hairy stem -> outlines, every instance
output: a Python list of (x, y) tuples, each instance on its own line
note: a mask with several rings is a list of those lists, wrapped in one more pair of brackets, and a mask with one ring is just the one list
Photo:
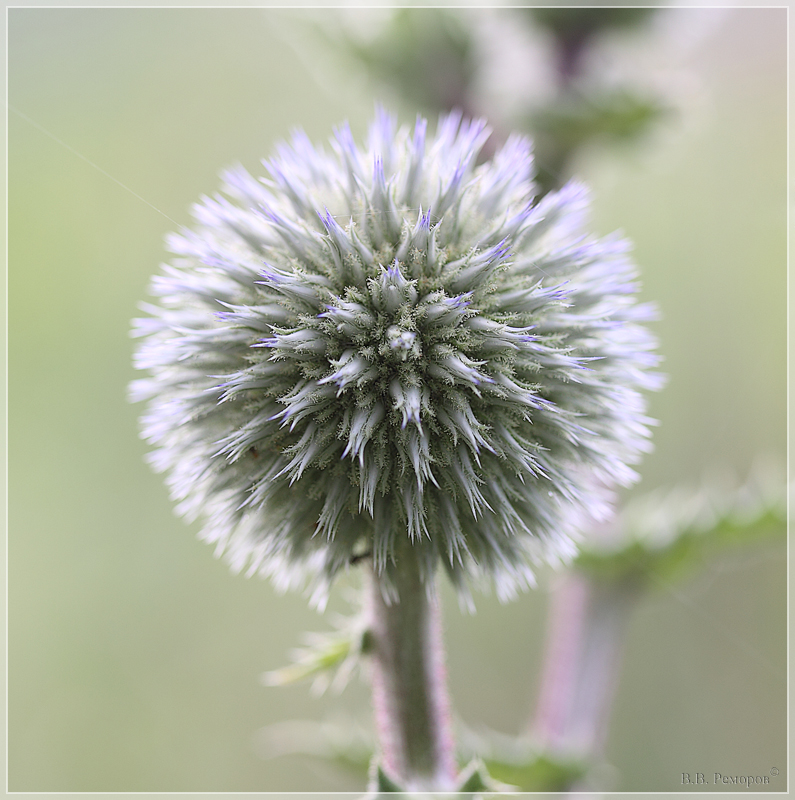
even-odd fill
[(456, 768), (443, 651), (440, 607), (437, 596), (421, 580), (419, 565), (412, 553), (406, 553), (399, 562), (394, 581), (398, 599), (387, 602), (380, 578), (374, 572), (371, 576), (370, 597), (373, 672), (372, 679), (374, 709), (382, 767), (388, 776), (407, 791), (450, 791), (455, 787)]

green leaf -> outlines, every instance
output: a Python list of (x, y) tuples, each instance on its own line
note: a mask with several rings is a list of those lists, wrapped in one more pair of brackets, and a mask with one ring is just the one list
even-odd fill
[(385, 773), (376, 755), (372, 760), (370, 768), (370, 785), (366, 796), (366, 800), (374, 800), (388, 792), (393, 799), (396, 794), (401, 795), (406, 792), (398, 785)]
[(335, 620), (336, 630), (320, 633), (304, 633), (304, 647), (295, 649), (292, 654), (293, 664), (262, 674), (262, 682), (268, 686), (284, 686), (310, 678), (314, 679), (313, 689), (320, 694), (330, 686), (337, 691), (341, 691), (371, 645), (371, 638), (362, 612), (348, 616), (340, 615)]
[(446, 110), (464, 104), (477, 68), (475, 49), (471, 34), (458, 15), (447, 10), (436, 8), (403, 8), (395, 11), (389, 21), (372, 41), (364, 41), (343, 30), (338, 36), (339, 44), (377, 79), (391, 86), (406, 100), (428, 110)]
[(613, 145), (632, 142), (641, 138), (658, 122), (673, 112), (662, 101), (651, 96), (644, 96), (628, 89), (607, 90), (588, 87), (587, 92), (572, 88), (560, 94), (546, 105), (529, 112), (525, 117), (522, 125), (533, 138), (538, 168), (537, 180), (542, 194), (565, 181), (571, 159), (582, 149), (596, 143)]
[(456, 791), (466, 797), (479, 798), (486, 795), (510, 791), (517, 791), (517, 787), (504, 784), (493, 779), (482, 760), (476, 757), (462, 770), (459, 776), (459, 786)]
[(584, 761), (569, 760), (542, 754), (525, 763), (510, 763), (488, 758), (486, 764), (490, 773), (494, 778), (514, 785), (524, 792), (566, 792), (586, 774), (588, 766)]
[(543, 792), (565, 791), (586, 774), (592, 765), (588, 760), (551, 754), (540, 749), (537, 743), (527, 736), (512, 736), (481, 727), (475, 731), (460, 723), (457, 729), (457, 737), (462, 753), (468, 753), (473, 759), (460, 777), (471, 774), (481, 763), (484, 767), (480, 774), (488, 777), (484, 782), (488, 792), (502, 791)]
[(753, 475), (745, 485), (734, 489), (719, 489), (703, 486), (693, 491), (678, 487), (667, 492), (653, 492), (630, 502), (619, 515), (611, 532), (601, 540), (595, 536), (586, 541), (574, 563), (577, 568), (600, 580), (646, 586), (651, 582), (681, 577), (686, 572), (706, 563), (728, 548), (783, 537), (786, 532), (786, 513), (783, 478), (769, 475), (765, 476)]
[(488, 774), (482, 761), (478, 759), (473, 759), (467, 767), (463, 770), (459, 776), (460, 784), (457, 791), (463, 793), (472, 794), (486, 791), (488, 787), (487, 782), (489, 778)]
[(632, 27), (643, 24), (657, 9), (646, 7), (559, 7), (537, 7), (524, 9), (526, 13), (530, 14), (534, 22), (548, 29), (558, 38), (567, 39), (574, 37), (591, 37), (607, 30)]
[(630, 141), (641, 136), (656, 122), (671, 111), (659, 100), (650, 96), (645, 96), (626, 88), (614, 90), (591, 90), (586, 94), (582, 92), (569, 91), (531, 114), (528, 121), (531, 130), (537, 140), (553, 140), (558, 149), (569, 152), (580, 148), (592, 140), (601, 139), (609, 141)]
[(258, 731), (255, 738), (255, 748), (261, 757), (267, 759), (298, 755), (319, 759), (349, 774), (353, 773), (365, 781), (371, 762), (375, 745), (368, 727), (353, 718), (344, 716), (323, 721), (305, 720), (285, 720), (269, 724)]
[[(463, 798), (480, 798), (507, 791), (516, 791), (516, 787), (507, 785), (494, 780), (489, 774), (482, 760), (475, 757), (461, 772), (459, 776), (459, 786), (453, 791)], [(370, 788), (367, 796), (368, 800), (373, 800), (388, 792), (392, 798), (396, 794), (410, 794), (386, 774), (378, 761), (377, 757), (372, 760), (370, 771)], [(438, 793), (430, 792), (423, 792), (422, 796), (427, 798), (451, 796), (450, 792)]]
[(267, 685), (285, 685), (297, 682), (334, 668), (342, 663), (350, 654), (353, 645), (349, 638), (340, 636), (327, 636), (321, 641), (317, 641), (314, 646), (297, 652), (296, 663), (264, 674)]

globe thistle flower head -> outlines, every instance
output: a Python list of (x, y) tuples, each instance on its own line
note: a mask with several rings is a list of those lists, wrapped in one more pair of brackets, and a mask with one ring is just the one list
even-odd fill
[(362, 148), (344, 125), (335, 131), (330, 150), (314, 147), (300, 131), (265, 164), (267, 175), (257, 181), (240, 167), (225, 174), (224, 196), (205, 198), (193, 209), (197, 225), (168, 239), (175, 258), (151, 284), (158, 301), (134, 329), (142, 339), (135, 362), (150, 376), (133, 384), (133, 397), (149, 401), (142, 433), (155, 447), (151, 463), (165, 474), (180, 514), (205, 520), (202, 535), (237, 568), (269, 575), (282, 587), (312, 584), (320, 597), (333, 577), (359, 555), (369, 554), (384, 583), (405, 557), (418, 558), (427, 576), (441, 563), (463, 595), (468, 583), (492, 580), (504, 598), (532, 582), (532, 564), (572, 556), (571, 537), (583, 512), (598, 516), (603, 509), (591, 487), (629, 484), (635, 477), (630, 466), (648, 446), (648, 421), (640, 390), (656, 388), (654, 339), (642, 324), (652, 309), (636, 302), (636, 273), (622, 239), (592, 239), (583, 232), (588, 193), (576, 182), (535, 201), (530, 143), (516, 135), (487, 163), (477, 165), (478, 153), (490, 133), (484, 122), (444, 116), (432, 138), (422, 118), (410, 131), (380, 111)]

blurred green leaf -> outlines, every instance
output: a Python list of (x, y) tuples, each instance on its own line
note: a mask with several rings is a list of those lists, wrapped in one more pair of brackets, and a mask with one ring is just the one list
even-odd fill
[(367, 796), (369, 798), (379, 798), (383, 793), (398, 794), (403, 794), (406, 792), (388, 777), (384, 771), (376, 757), (373, 761), (372, 769), (371, 786)]
[(294, 663), (287, 666), (265, 674), (264, 678), (267, 685), (286, 685), (312, 677), (338, 666), (351, 654), (353, 643), (349, 637), (338, 635), (326, 635), (316, 639), (311, 647), (301, 650)]
[(259, 730), (255, 738), (255, 747), (261, 758), (270, 759), (299, 755), (317, 758), (360, 777), (363, 783), (372, 768), (373, 754), (375, 747), (371, 731), (353, 718), (348, 716), (321, 722), (310, 720), (285, 720), (267, 725)]
[(459, 776), (460, 782), (458, 792), (469, 794), (469, 795), (483, 792), (488, 789), (489, 776), (483, 763), (478, 759), (473, 759), (462, 771)]
[[(458, 775), (459, 785), (453, 792), (463, 798), (481, 798), (508, 791), (516, 791), (517, 787), (507, 785), (494, 780), (490, 775), (481, 759), (475, 758)], [(406, 795), (407, 791), (394, 782), (383, 770), (377, 758), (374, 758), (370, 768), (370, 788), (367, 795), (368, 800), (373, 800), (385, 793)], [(423, 796), (430, 798), (437, 796), (436, 792), (423, 793)], [(450, 796), (450, 792), (438, 793), (439, 797)], [(416, 793), (411, 793), (416, 797)]]
[(515, 785), (523, 792), (567, 792), (575, 782), (582, 778), (587, 773), (587, 763), (577, 760), (567, 760), (540, 753), (530, 761), (520, 764), (489, 759), (486, 762), (490, 775), (497, 779)]
[(480, 758), (474, 758), (469, 763), (459, 774), (459, 785), (456, 791), (466, 797), (477, 798), (487, 795), (509, 791), (517, 791), (518, 787), (505, 784), (494, 779), (483, 762)]
[(474, 764), (482, 761), (485, 767), (484, 774), (489, 776), (489, 787), (501, 786), (500, 791), (547, 792), (565, 791), (588, 772), (593, 764), (580, 757), (556, 755), (541, 750), (536, 741), (525, 735), (513, 736), (480, 726), (476, 730), (469, 727), (459, 720), (455, 730), (461, 759), (471, 758)]
[(605, 541), (594, 535), (582, 548), (575, 562), (576, 567), (601, 580), (645, 586), (652, 580), (675, 578), (706, 563), (727, 548), (783, 537), (786, 532), (786, 509), (783, 478), (753, 475), (745, 485), (735, 489), (702, 486), (693, 491), (678, 487), (667, 492), (652, 492), (631, 502), (619, 515)]
[(370, 638), (364, 615), (360, 612), (348, 616), (339, 614), (335, 620), (336, 630), (320, 633), (311, 632), (304, 634), (305, 646), (294, 650), (292, 654), (293, 664), (262, 674), (262, 682), (268, 686), (284, 686), (313, 677), (313, 690), (320, 694), (330, 687), (340, 692), (347, 684), (351, 676), (370, 646)]
[(626, 88), (614, 90), (603, 90), (584, 92), (568, 92), (546, 106), (539, 109), (530, 116), (528, 122), (537, 137), (552, 137), (561, 149), (570, 150), (578, 148), (590, 140), (599, 138), (616, 141), (628, 141), (637, 138), (646, 132), (650, 126), (670, 111), (662, 102), (650, 96), (644, 96)]
[(459, 15), (443, 9), (433, 8), (403, 8), (395, 11), (388, 23), (371, 42), (366, 42), (344, 30), (339, 33), (339, 44), (358, 60), (370, 73), (372, 77), (393, 87), (403, 98), (425, 110), (448, 110), (455, 107), (466, 108), (469, 89), (477, 68), (477, 64), (471, 35)]
[(561, 93), (546, 105), (527, 115), (522, 126), (533, 136), (539, 173), (538, 180), (542, 193), (565, 181), (568, 163), (577, 151), (593, 143), (629, 143), (640, 138), (672, 111), (658, 99), (640, 94), (626, 88), (610, 90), (596, 90), (592, 88), (587, 91), (572, 89)]
[(648, 7), (573, 7), (559, 6), (557, 7), (536, 7), (523, 9), (534, 22), (549, 30), (558, 38), (589, 37), (608, 30), (638, 26), (646, 22), (657, 9)]

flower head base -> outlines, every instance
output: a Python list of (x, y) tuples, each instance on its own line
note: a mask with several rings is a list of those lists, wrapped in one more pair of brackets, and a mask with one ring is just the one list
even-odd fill
[(410, 132), (382, 112), (371, 127), (367, 149), (357, 148), (347, 126), (336, 131), (329, 152), (313, 147), (301, 132), (266, 165), (269, 177), (257, 181), (240, 168), (225, 175), (227, 198), (205, 199), (194, 211), (199, 226), (171, 237), (169, 247), (178, 257), (151, 285), (161, 304), (145, 308), (152, 316), (137, 322), (137, 366), (151, 374), (133, 385), (134, 398), (150, 400), (143, 435), (156, 446), (151, 462), (165, 473), (181, 514), (205, 518), (204, 536), (238, 568), (268, 574), (284, 587), (310, 581), (320, 590), (357, 555), (371, 552), (375, 569), (387, 577), (404, 552), (415, 555), (429, 574), (440, 563), (463, 592), (468, 579), (493, 578), (502, 597), (532, 582), (532, 563), (571, 555), (570, 536), (583, 509), (597, 514), (589, 486), (627, 484), (635, 477), (629, 466), (647, 446), (648, 423), (639, 389), (656, 387), (654, 340), (638, 322), (650, 317), (650, 307), (635, 303), (635, 270), (620, 239), (587, 239), (581, 231), (587, 200), (584, 188), (574, 183), (534, 204), (531, 147), (524, 138), (512, 137), (491, 162), (478, 166), (475, 159), (489, 132), (483, 122), (465, 122), (455, 113), (442, 119), (435, 137), (427, 139), (424, 119)]

